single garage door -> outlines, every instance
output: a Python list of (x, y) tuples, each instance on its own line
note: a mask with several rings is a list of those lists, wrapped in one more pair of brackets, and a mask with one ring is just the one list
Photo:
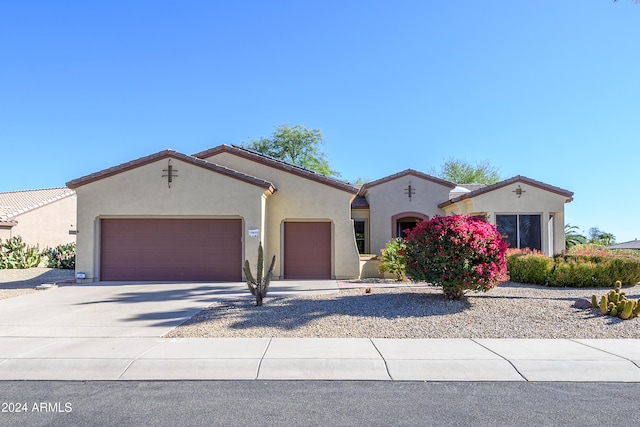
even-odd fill
[(286, 279), (331, 279), (331, 222), (285, 222), (284, 227), (284, 275)]
[(103, 219), (101, 223), (101, 281), (241, 281), (242, 247), (242, 223), (240, 219)]

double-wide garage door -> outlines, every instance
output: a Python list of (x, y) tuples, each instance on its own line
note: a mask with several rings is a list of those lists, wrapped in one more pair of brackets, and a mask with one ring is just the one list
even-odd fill
[(101, 224), (101, 280), (110, 281), (242, 281), (242, 223), (240, 219), (102, 219)]

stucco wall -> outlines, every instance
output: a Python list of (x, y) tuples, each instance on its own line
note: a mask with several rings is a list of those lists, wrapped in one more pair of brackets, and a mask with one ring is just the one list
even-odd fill
[[(562, 195), (523, 183), (516, 183), (485, 193), (444, 208), (448, 214), (486, 214), (487, 218), (491, 223), (495, 223), (497, 214), (540, 214), (542, 222), (542, 250), (548, 255), (561, 252), (565, 248), (564, 231), (564, 206), (567, 198)], [(549, 237), (548, 226), (550, 215), (553, 215), (553, 237)], [(519, 186), (523, 191), (519, 198), (514, 192)]]
[(63, 244), (72, 243), (76, 241), (76, 236), (69, 231), (76, 231), (76, 195), (71, 195), (45, 205), (12, 218), (19, 223), (15, 226), (4, 230), (0, 237), (5, 239), (21, 235), (23, 242), (33, 246), (38, 245), (41, 250), (47, 247), (53, 247)]
[(354, 194), (260, 163), (245, 159), (230, 153), (222, 152), (206, 160), (267, 180), (273, 183), (278, 190), (268, 199), (266, 217), (266, 237), (265, 252), (270, 258), (273, 253), (279, 260), (274, 271), (274, 276), (281, 277), (283, 270), (283, 226), (285, 221), (326, 221), (332, 223), (333, 242), (332, 265), (332, 276), (336, 278), (355, 278), (359, 276), (359, 258), (353, 230), (353, 222), (350, 216), (350, 204)]
[(178, 175), (168, 188), (167, 178), (162, 178), (163, 170), (167, 168), (167, 158), (84, 185), (76, 189), (78, 200), (77, 271), (86, 273), (88, 281), (99, 279), (100, 219), (118, 217), (243, 218), (243, 244), (244, 258), (256, 265), (258, 243), (265, 236), (248, 237), (248, 229), (256, 229), (263, 230), (266, 192), (263, 188), (172, 158), (172, 164)]
[[(367, 198), (370, 208), (370, 251), (374, 254), (380, 254), (380, 250), (384, 248), (386, 243), (394, 237), (394, 222), (392, 218), (398, 214), (416, 212), (431, 218), (436, 215), (444, 215), (444, 211), (438, 208), (439, 203), (448, 200), (450, 188), (414, 175), (406, 175), (393, 180), (376, 185), (368, 189)], [(415, 191), (410, 200), (407, 194), (405, 194), (410, 181), (412, 187)]]

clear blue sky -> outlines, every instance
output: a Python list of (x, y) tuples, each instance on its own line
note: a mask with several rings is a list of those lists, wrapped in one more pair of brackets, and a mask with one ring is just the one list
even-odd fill
[(520, 174), (575, 192), (574, 201), (566, 206), (566, 220), (586, 233), (591, 226), (614, 234), (619, 242), (640, 238), (640, 204), (636, 189), (640, 151), (640, 4), (627, 0), (444, 1), (72, 1), (21, 1), (0, 1), (0, 138), (1, 160), (0, 191), (64, 186), (69, 180), (168, 148), (191, 154), (223, 143), (237, 144), (268, 135), (282, 123), (322, 129), (328, 160), (345, 180), (375, 179), (409, 168), (429, 172), (451, 156), (473, 162), (485, 160), (500, 168), (504, 178)]

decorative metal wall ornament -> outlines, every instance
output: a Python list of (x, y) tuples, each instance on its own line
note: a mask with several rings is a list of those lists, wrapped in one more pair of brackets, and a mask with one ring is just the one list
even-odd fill
[(412, 197), (415, 193), (415, 189), (412, 187), (411, 182), (410, 180), (408, 186), (408, 187), (404, 189), (404, 194), (408, 195), (409, 201), (411, 201)]
[(522, 194), (526, 192), (524, 189), (523, 191), (520, 185), (518, 185), (516, 189), (517, 190), (511, 191), (513, 192), (520, 198)]
[(177, 172), (179, 171), (176, 169), (174, 169), (172, 164), (171, 163), (171, 159), (169, 159), (167, 169), (163, 169), (164, 174), (161, 176), (167, 178), (168, 186), (170, 189), (173, 178), (178, 177)]

